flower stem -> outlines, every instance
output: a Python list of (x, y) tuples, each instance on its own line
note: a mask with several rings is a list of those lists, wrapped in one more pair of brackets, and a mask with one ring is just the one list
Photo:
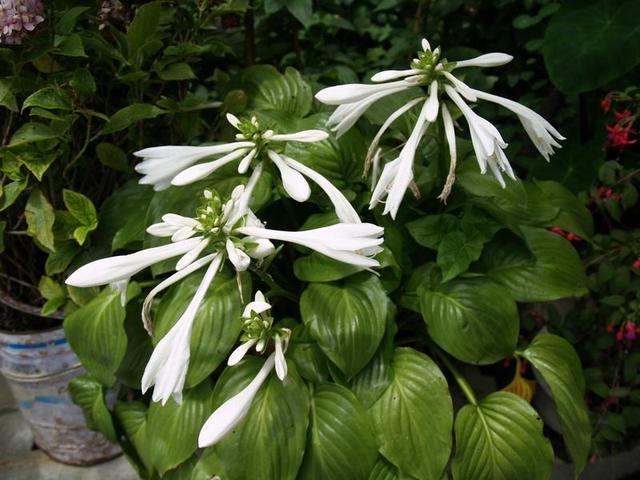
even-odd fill
[(451, 373), (462, 391), (469, 402), (473, 405), (477, 405), (477, 399), (471, 387), (466, 379), (452, 362), (442, 350), (434, 345), (434, 350), (440, 359)]

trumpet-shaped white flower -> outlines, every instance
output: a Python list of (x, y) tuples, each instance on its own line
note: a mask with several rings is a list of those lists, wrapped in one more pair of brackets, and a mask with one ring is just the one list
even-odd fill
[(413, 160), (426, 126), (441, 117), (451, 160), (449, 174), (439, 198), (445, 202), (455, 180), (456, 154), (452, 120), (447, 103), (452, 102), (462, 112), (468, 124), (473, 145), (482, 173), (490, 169), (500, 184), (504, 187), (503, 173), (512, 178), (516, 178), (503, 151), (507, 145), (493, 125), (475, 113), (465, 102), (490, 101), (509, 109), (518, 116), (525, 130), (540, 153), (548, 160), (554, 149), (560, 147), (558, 141), (565, 138), (542, 117), (528, 108), (514, 101), (471, 88), (452, 72), (469, 67), (494, 67), (506, 64), (512, 60), (512, 56), (502, 53), (489, 53), (468, 60), (449, 62), (441, 56), (440, 47), (432, 50), (428, 40), (422, 39), (422, 50), (406, 70), (390, 70), (376, 73), (371, 79), (375, 84), (351, 84), (325, 88), (316, 94), (316, 99), (326, 104), (339, 106), (328, 119), (328, 125), (339, 136), (351, 128), (370, 106), (383, 97), (411, 89), (416, 90), (416, 97), (392, 113), (382, 125), (370, 146), (365, 165), (370, 165), (373, 158), (379, 159), (380, 151), (378, 146), (382, 136), (394, 121), (422, 102), (423, 107), (413, 130), (399, 156), (384, 167), (373, 192), (370, 208), (387, 198), (384, 213), (388, 213), (395, 217), (401, 201), (413, 178)]
[[(242, 174), (246, 172), (254, 160), (261, 166), (264, 159), (269, 159), (275, 166), (280, 174), (283, 186), (288, 195), (296, 201), (304, 202), (310, 197), (311, 189), (306, 178), (316, 183), (327, 195), (336, 208), (336, 213), (342, 222), (360, 223), (359, 217), (341, 192), (332, 185), (330, 181), (314, 170), (282, 154), (278, 145), (287, 142), (318, 142), (328, 138), (328, 134), (321, 130), (307, 130), (286, 134), (278, 134), (262, 128), (255, 117), (248, 121), (242, 121), (230, 113), (226, 115), (229, 123), (240, 132), (236, 136), (237, 142), (213, 146), (193, 147), (167, 146), (147, 148), (134, 154), (144, 159), (136, 168), (138, 172), (145, 174), (139, 183), (154, 184), (156, 189), (166, 188), (171, 184), (180, 186), (189, 184), (205, 178), (226, 164), (238, 161), (238, 172)], [(211, 161), (198, 163), (202, 159), (223, 155)]]
[(275, 365), (275, 351), (267, 359), (254, 379), (241, 391), (226, 401), (207, 419), (200, 432), (198, 440), (198, 447), (203, 448), (213, 445), (218, 442), (243, 420), (247, 414), (256, 395), (261, 387), (268, 377)]

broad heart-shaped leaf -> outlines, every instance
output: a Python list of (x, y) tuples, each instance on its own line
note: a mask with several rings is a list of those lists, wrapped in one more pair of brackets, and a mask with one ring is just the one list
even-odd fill
[(73, 402), (81, 408), (84, 414), (87, 425), (90, 428), (102, 432), (109, 441), (113, 442), (117, 442), (117, 436), (115, 431), (111, 414), (107, 408), (104, 396), (104, 390), (101, 384), (97, 382), (88, 376), (79, 376), (72, 379), (69, 384), (69, 391)]
[(466, 405), (458, 413), (455, 424), (456, 450), (452, 465), (453, 480), (483, 480), (510, 479), (549, 480), (553, 464), (553, 452), (550, 442), (542, 435), (543, 424), (535, 411), (526, 401), (511, 393), (503, 392), (496, 392), (487, 397), (477, 405)]
[(168, 470), (174, 468), (192, 455), (197, 448), (197, 439), (202, 426), (212, 411), (212, 384), (206, 380), (196, 387), (185, 391), (183, 402), (180, 406), (171, 398), (164, 407), (159, 402), (152, 402), (148, 410), (145, 431), (145, 440), (148, 445), (148, 450), (153, 467), (162, 475)]
[(434, 290), (419, 289), (421, 313), (426, 323), (429, 334), (438, 345), (458, 359), (473, 364), (490, 364), (508, 356), (514, 351), (518, 339), (519, 321), (516, 303), (503, 286), (485, 277), (457, 279), (440, 285)]
[(65, 334), (71, 347), (80, 359), (83, 365), (92, 376), (103, 385), (109, 387), (115, 382), (115, 373), (126, 352), (127, 338), (123, 323), (126, 315), (125, 308), (121, 305), (120, 293), (105, 287), (101, 293), (90, 302), (65, 317), (64, 324)]
[(27, 201), (25, 208), (25, 217), (27, 224), (27, 233), (31, 236), (45, 249), (51, 252), (55, 250), (54, 246), (53, 225), (55, 221), (55, 214), (52, 206), (40, 189), (34, 189), (31, 193)]
[(384, 457), (379, 457), (376, 463), (367, 478), (367, 480), (414, 480), (414, 477), (404, 473), (395, 466), (387, 461)]
[(139, 389), (144, 370), (152, 353), (153, 349), (152, 339), (144, 328), (140, 316), (143, 300), (142, 296), (138, 296), (127, 304), (124, 325), (127, 337), (127, 348), (123, 359), (116, 373), (118, 380), (128, 387)]
[(429, 357), (410, 348), (398, 348), (394, 353), (393, 365), (394, 379), (385, 392), (369, 411), (374, 422), (380, 451), (386, 458), (403, 471), (420, 480), (438, 479), (442, 476), (450, 455), (452, 441), (453, 407), (447, 383), (443, 374), (437, 366)]
[(470, 264), (478, 259), (481, 255), (484, 243), (483, 239), (478, 237), (468, 237), (464, 232), (458, 231), (456, 232), (451, 232), (444, 236), (438, 249), (437, 262), (443, 273), (443, 281), (449, 280), (466, 271)]
[(309, 255), (297, 258), (294, 263), (294, 274), (300, 280), (307, 282), (329, 282), (339, 280), (363, 270), (360, 267), (343, 263), (325, 256), (314, 251)]
[[(130, 452), (125, 448), (122, 449), (127, 455), (133, 463), (139, 460), (148, 471), (152, 470), (151, 448), (153, 447), (153, 443), (147, 443), (147, 425), (146, 421), (147, 417), (147, 408), (145, 404), (140, 401), (117, 401), (114, 407), (115, 414), (126, 435), (127, 439), (133, 447)], [(121, 442), (124, 448), (126, 446)]]
[(590, 212), (578, 198), (570, 191), (560, 183), (553, 181), (535, 181), (536, 185), (541, 189), (550, 201), (560, 209), (559, 214), (550, 223), (556, 226), (585, 238), (589, 238), (593, 233), (593, 218)]
[(619, 77), (640, 63), (640, 52), (637, 46), (640, 42), (640, 31), (636, 20), (640, 17), (640, 3), (634, 0), (602, 0), (595, 2), (573, 2), (560, 10), (552, 18), (545, 34), (543, 50), (545, 63), (551, 79), (559, 89), (568, 94), (575, 94), (595, 89)]
[[(191, 353), (185, 385), (188, 388), (196, 385), (209, 375), (225, 359), (238, 338), (242, 326), (241, 313), (242, 303), (235, 274), (231, 273), (229, 269), (223, 269), (216, 276), (195, 316), (190, 344)], [(154, 339), (156, 344), (178, 320), (189, 304), (202, 279), (204, 272), (200, 271), (189, 276), (171, 288), (163, 297), (154, 320)], [(243, 296), (246, 302), (251, 296), (251, 276), (242, 274)]]
[(303, 293), (300, 300), (300, 310), (303, 321), (308, 327), (311, 335), (331, 361), (336, 364), (349, 379), (362, 369), (374, 355), (384, 334), (388, 305), (387, 296), (379, 280), (375, 275), (363, 273), (334, 284), (325, 283), (321, 284), (315, 283), (310, 284)]
[(255, 65), (244, 70), (241, 75), (241, 81), (247, 83), (248, 90), (252, 93), (254, 107), (258, 110), (273, 110), (282, 112), (294, 117), (304, 117), (310, 110), (313, 99), (311, 88), (296, 69), (287, 66), (284, 74), (280, 73), (277, 69), (269, 65)]
[(311, 400), (310, 426), (306, 450), (299, 477), (308, 480), (322, 480), (329, 479), (342, 480), (365, 479), (373, 467), (378, 455), (374, 432), (368, 416), (360, 403), (351, 391), (344, 387), (326, 382), (317, 387)]
[(521, 226), (520, 230), (524, 243), (509, 233), (498, 234), (495, 240), (486, 245), (481, 258), (481, 262), (488, 276), (508, 289), (517, 302), (549, 301), (565, 297), (582, 295), (586, 293), (586, 278), (579, 256), (571, 244), (559, 235), (543, 229)]
[[(224, 473), (221, 477), (227, 480), (294, 480), (302, 462), (305, 446), (309, 415), (310, 396), (306, 386), (295, 370), (295, 365), (289, 362), (288, 376), (284, 382), (272, 373), (255, 397), (245, 418), (214, 447)], [(218, 407), (225, 401), (243, 389), (254, 377), (264, 362), (264, 358), (248, 357), (236, 366), (227, 368), (223, 373), (217, 383), (214, 392), (214, 408)]]
[(558, 336), (550, 334), (540, 334), (534, 338), (530, 345), (521, 353), (542, 376), (550, 388), (553, 396), (560, 419), (565, 445), (574, 463), (574, 469), (576, 477), (581, 473), (585, 466), (591, 443), (591, 431), (586, 404), (584, 399), (585, 391), (585, 383), (579, 358), (571, 345), (564, 339)]

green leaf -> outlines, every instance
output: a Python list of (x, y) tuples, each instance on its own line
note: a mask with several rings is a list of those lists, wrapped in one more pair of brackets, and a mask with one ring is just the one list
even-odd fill
[(108, 121), (101, 133), (106, 134), (113, 133), (124, 129), (142, 120), (154, 118), (165, 113), (167, 111), (150, 104), (139, 103), (135, 103), (117, 111)]
[(553, 464), (553, 451), (550, 443), (543, 435), (543, 424), (536, 412), (525, 400), (511, 393), (497, 392), (490, 395), (477, 405), (466, 405), (458, 413), (455, 424), (456, 450), (452, 465), (453, 480), (484, 480), (507, 479), (549, 480)]
[[(185, 384), (187, 388), (197, 385), (214, 371), (227, 356), (236, 342), (242, 327), (242, 304), (235, 275), (227, 269), (217, 274), (195, 316), (190, 344), (190, 360)], [(189, 276), (173, 287), (163, 296), (154, 319), (154, 344), (158, 342), (178, 320), (186, 309), (202, 279), (203, 271)], [(247, 275), (241, 277), (245, 302), (251, 295), (251, 278)]]
[(47, 275), (52, 275), (64, 272), (74, 258), (79, 252), (77, 244), (73, 242), (64, 241), (55, 243), (55, 251), (50, 253), (49, 254), (45, 263), (45, 271)]
[(550, 388), (560, 419), (565, 445), (574, 463), (575, 479), (585, 467), (591, 444), (591, 431), (585, 399), (585, 382), (579, 358), (571, 345), (564, 339), (558, 336), (550, 334), (540, 334), (534, 338), (530, 345), (521, 353), (542, 376)]
[(337, 261), (318, 253), (314, 251), (309, 255), (297, 258), (293, 267), (294, 274), (299, 280), (307, 282), (329, 282), (343, 279), (354, 274), (362, 270), (362, 268)]
[(363, 274), (348, 278), (339, 284), (310, 284), (303, 293), (300, 300), (300, 309), (302, 318), (310, 333), (324, 352), (349, 379), (362, 369), (374, 355), (384, 334), (388, 303), (388, 299), (378, 278), (373, 275)]
[(50, 252), (55, 250), (54, 244), (53, 227), (55, 220), (55, 213), (53, 208), (43, 193), (38, 189), (33, 189), (27, 201), (25, 208), (25, 216), (27, 224), (27, 233), (39, 242), (41, 246)]
[(89, 198), (82, 194), (68, 189), (63, 189), (63, 199), (64, 203), (71, 215), (83, 225), (92, 225), (97, 224), (97, 219), (98, 219), (96, 210), (92, 202)]
[(80, 93), (86, 94), (90, 94), (95, 93), (96, 89), (96, 85), (94, 77), (88, 69), (80, 67), (75, 70), (71, 79), (69, 83), (73, 89)]
[(26, 151), (17, 156), (18, 161), (22, 164), (26, 166), (29, 171), (35, 176), (38, 181), (42, 181), (42, 177), (52, 163), (55, 161), (59, 154), (59, 152), (49, 152), (45, 153), (36, 151)]
[(299, 477), (311, 480), (340, 479), (348, 480), (367, 477), (378, 457), (374, 433), (368, 417), (362, 406), (350, 390), (338, 384), (320, 384), (315, 390), (311, 403), (309, 439)]
[(96, 153), (100, 162), (105, 165), (115, 170), (125, 172), (130, 171), (129, 161), (124, 151), (115, 145), (103, 142), (98, 144), (96, 147)]
[(128, 439), (135, 448), (135, 452), (140, 458), (147, 469), (151, 470), (151, 456), (150, 449), (155, 445), (151, 442), (147, 442), (147, 408), (145, 404), (139, 401), (119, 401), (115, 403), (114, 412)]
[(55, 33), (59, 35), (66, 35), (71, 33), (80, 17), (84, 12), (90, 9), (89, 7), (78, 6), (80, 7), (73, 7), (63, 11), (65, 12), (60, 19), (56, 24), (55, 29)]
[(460, 222), (458, 218), (450, 214), (441, 214), (439, 215), (427, 215), (406, 224), (407, 229), (416, 242), (422, 246), (435, 250), (441, 245), (444, 238), (449, 233), (458, 231), (460, 227)]
[(443, 282), (449, 280), (466, 271), (471, 263), (480, 258), (484, 243), (482, 239), (477, 237), (473, 238), (469, 238), (464, 232), (449, 232), (444, 236), (438, 248), (437, 263), (442, 270), (443, 278)]
[(109, 441), (116, 443), (118, 439), (114, 426), (111, 414), (107, 408), (105, 401), (105, 392), (103, 387), (89, 376), (82, 376), (74, 377), (69, 383), (69, 392), (74, 403), (82, 409), (88, 428), (102, 432)]
[(11, 111), (17, 112), (18, 108), (14, 90), (12, 87), (12, 83), (10, 80), (0, 79), (0, 105), (5, 107)]
[(44, 315), (49, 315), (53, 313), (66, 303), (67, 297), (64, 287), (49, 277), (45, 276), (42, 276), (39, 283), (38, 288), (42, 297), (47, 300), (40, 312)]
[(105, 288), (95, 299), (71, 313), (64, 319), (64, 330), (71, 347), (78, 356), (90, 375), (103, 385), (109, 387), (116, 381), (115, 373), (125, 354), (127, 345), (127, 338), (123, 323), (126, 315), (125, 309), (120, 302), (120, 293), (109, 288)]
[(29, 122), (24, 124), (14, 133), (8, 146), (13, 147), (45, 140), (50, 140), (58, 137), (58, 132), (46, 125), (35, 122)]
[(296, 69), (287, 66), (284, 74), (279, 73), (274, 67), (266, 65), (257, 65), (245, 69), (242, 75), (243, 79), (253, 85), (253, 101), (257, 110), (277, 110), (295, 117), (303, 117), (309, 112), (313, 100), (311, 88)]
[(519, 332), (519, 321), (516, 303), (504, 287), (485, 277), (459, 279), (442, 284), (434, 290), (420, 290), (420, 308), (430, 336), (439, 346), (458, 359), (473, 364), (490, 364), (509, 356), (515, 349)]
[(512, 294), (516, 301), (527, 302), (555, 300), (566, 297), (586, 294), (586, 279), (582, 265), (576, 251), (568, 241), (556, 234), (539, 228), (521, 227), (524, 244), (512, 235), (498, 235), (495, 240), (485, 247), (481, 260), (489, 277), (502, 285)]
[(452, 444), (453, 407), (447, 383), (444, 376), (437, 366), (429, 357), (410, 348), (396, 348), (393, 359), (394, 379), (382, 396), (370, 409), (370, 415), (374, 422), (380, 451), (386, 458), (403, 471), (420, 480), (438, 479), (442, 477), (450, 455)]
[(172, 398), (163, 406), (158, 402), (152, 402), (147, 413), (145, 436), (151, 463), (161, 476), (169, 470), (179, 465), (191, 456), (197, 448), (197, 439), (202, 426), (212, 411), (212, 386), (207, 380), (194, 388), (185, 391), (183, 401), (179, 406)]
[(189, 64), (181, 62), (168, 65), (158, 74), (161, 80), (168, 81), (178, 81), (192, 79), (197, 78), (195, 74), (191, 68)]
[(8, 183), (2, 190), (2, 195), (0, 198), (0, 212), (11, 206), (17, 199), (20, 194), (27, 186), (28, 181), (25, 177), (25, 179)]
[(370, 480), (411, 480), (412, 477), (407, 476), (403, 475), (399, 472), (398, 468), (384, 459), (383, 457), (379, 457), (374, 467), (367, 478)]
[(136, 10), (135, 16), (128, 29), (126, 36), (128, 48), (128, 57), (130, 62), (138, 64), (140, 60), (136, 58), (145, 44), (155, 38), (156, 30), (160, 24), (162, 9), (162, 1), (155, 1), (139, 6)]
[(39, 107), (47, 110), (52, 109), (71, 110), (71, 105), (65, 96), (56, 88), (52, 86), (49, 86), (41, 89), (33, 93), (26, 98), (22, 106), (22, 112), (27, 108), (34, 107)]
[(287, 8), (292, 15), (306, 27), (308, 27), (311, 23), (313, 11), (313, 4), (312, 0), (287, 0), (286, 4)]
[(556, 226), (585, 238), (590, 238), (593, 234), (593, 218), (590, 212), (578, 198), (560, 183), (552, 181), (537, 181), (536, 184), (544, 193), (548, 200), (560, 209), (559, 214), (551, 221), (550, 225)]
[(327, 365), (328, 361), (326, 357), (315, 341), (311, 337), (308, 332), (308, 328), (301, 324), (297, 324), (291, 326), (292, 332), (291, 340), (287, 352), (287, 358), (294, 361), (298, 371), (303, 378), (314, 383), (320, 383), (328, 380), (330, 376)]
[(545, 63), (551, 79), (560, 90), (568, 94), (582, 93), (603, 86), (634, 68), (640, 61), (640, 52), (637, 47), (640, 42), (640, 32), (636, 20), (640, 15), (640, 3), (634, 0), (602, 0), (595, 2), (574, 2), (565, 6), (553, 16), (545, 33), (543, 50)]
[(73, 34), (66, 36), (57, 46), (57, 54), (65, 56), (76, 57), (87, 57), (84, 48), (83, 42), (81, 37), (77, 34)]
[[(287, 379), (282, 383), (273, 372), (257, 393), (244, 420), (217, 444), (213, 448), (218, 456), (223, 472), (231, 479), (276, 480), (294, 480), (301, 464), (305, 448), (307, 427), (309, 422), (309, 409), (310, 399), (307, 389), (290, 362)], [(234, 367), (226, 368), (217, 383), (214, 392), (214, 407), (216, 408), (244, 388), (254, 377), (264, 362), (262, 358), (249, 357)]]

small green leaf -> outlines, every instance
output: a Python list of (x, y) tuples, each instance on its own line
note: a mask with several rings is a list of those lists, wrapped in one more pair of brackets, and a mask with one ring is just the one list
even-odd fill
[(313, 11), (313, 0), (287, 0), (286, 3), (287, 8), (292, 15), (306, 27), (307, 27), (311, 24)]
[(95, 80), (93, 76), (90, 71), (86, 68), (81, 68), (76, 69), (73, 73), (73, 75), (69, 83), (73, 89), (80, 93), (86, 94), (90, 94), (95, 93), (96, 89), (96, 85)]
[(116, 443), (118, 438), (114, 426), (111, 414), (107, 408), (105, 401), (105, 391), (103, 387), (89, 376), (79, 376), (72, 379), (69, 384), (69, 392), (74, 403), (82, 409), (88, 427), (94, 430), (101, 431), (110, 442)]
[(503, 287), (487, 278), (466, 278), (450, 281), (439, 286), (434, 290), (420, 290), (421, 311), (430, 335), (437, 344), (459, 360), (474, 364), (490, 364), (509, 356), (515, 349), (519, 332), (519, 321), (516, 303)]
[(178, 81), (192, 79), (197, 78), (195, 74), (191, 68), (189, 64), (181, 62), (168, 65), (158, 74), (161, 80), (168, 81)]
[(84, 48), (83, 42), (81, 37), (77, 34), (73, 34), (66, 36), (57, 46), (57, 54), (65, 56), (76, 57), (87, 57)]
[(71, 105), (65, 96), (55, 87), (49, 86), (35, 92), (28, 96), (23, 103), (22, 110), (23, 111), (27, 108), (38, 107), (49, 110), (52, 109), (71, 110)]
[(37, 240), (42, 247), (51, 252), (55, 250), (54, 244), (53, 227), (55, 220), (55, 213), (52, 206), (42, 192), (38, 189), (34, 189), (29, 196), (25, 209), (25, 216), (27, 224), (27, 233)]
[(484, 480), (507, 479), (549, 480), (553, 465), (553, 452), (550, 442), (543, 435), (543, 424), (536, 412), (525, 400), (511, 393), (497, 392), (490, 395), (477, 405), (466, 405), (458, 413), (455, 424), (456, 450), (452, 465), (453, 480)]
[(75, 257), (79, 252), (78, 248), (75, 242), (64, 241), (60, 242), (56, 241), (55, 246), (55, 251), (50, 253), (49, 254), (45, 263), (45, 271), (47, 275), (52, 275), (64, 272)]
[(388, 303), (387, 297), (378, 278), (373, 275), (363, 274), (350, 277), (339, 284), (317, 283), (310, 284), (303, 293), (300, 300), (300, 309), (302, 318), (310, 333), (324, 352), (344, 373), (348, 378), (352, 377), (366, 365), (375, 353), (384, 334)]
[(91, 200), (83, 194), (67, 189), (63, 189), (63, 201), (68, 210), (75, 219), (83, 225), (89, 226), (97, 223), (97, 212)]
[(105, 165), (115, 170), (125, 172), (130, 171), (129, 160), (123, 150), (112, 144), (103, 142), (98, 144), (96, 147), (96, 153), (100, 162)]
[(419, 480), (440, 479), (443, 474), (451, 453), (452, 441), (453, 408), (446, 379), (438, 367), (429, 357), (410, 348), (396, 348), (393, 360), (394, 379), (385, 392), (369, 411), (375, 425), (380, 452), (397, 467)]
[(460, 222), (458, 218), (450, 214), (442, 214), (440, 215), (427, 215), (406, 224), (408, 231), (417, 243), (425, 247), (435, 250), (442, 244), (443, 239), (448, 233), (459, 231), (459, 226)]
[(27, 186), (28, 181), (25, 177), (25, 179), (9, 183), (4, 187), (2, 191), (2, 195), (0, 198), (0, 212), (11, 206), (17, 199), (20, 194)]
[(19, 146), (30, 143), (57, 138), (59, 134), (49, 126), (35, 122), (30, 122), (24, 124), (14, 133), (8, 146), (13, 147)]
[(550, 387), (560, 420), (564, 441), (568, 451), (574, 463), (574, 470), (576, 479), (585, 467), (591, 444), (591, 429), (585, 399), (585, 382), (579, 358), (571, 345), (564, 339), (558, 336), (550, 334), (540, 334), (534, 338), (532, 342), (522, 354), (542, 376)]
[(125, 309), (120, 302), (120, 293), (106, 287), (95, 299), (71, 313), (64, 319), (64, 329), (70, 345), (92, 377), (108, 388), (116, 381), (115, 373), (126, 352), (127, 338), (123, 324), (126, 314)]
[(461, 231), (447, 233), (443, 238), (438, 248), (437, 263), (442, 270), (443, 278), (443, 282), (449, 280), (466, 271), (471, 263), (477, 260), (480, 256), (482, 252), (484, 241), (480, 238), (470, 238)]
[(124, 129), (140, 121), (157, 117), (159, 115), (166, 113), (166, 111), (151, 104), (135, 103), (119, 110), (110, 118), (101, 133), (106, 134), (113, 133)]
[(378, 456), (374, 433), (368, 417), (362, 406), (350, 390), (339, 385), (326, 383), (318, 386), (311, 401), (311, 407), (309, 439), (301, 469), (297, 477), (311, 480), (340, 479), (347, 480), (366, 478)]
[(80, 6), (78, 7), (74, 7), (64, 10), (63, 9), (64, 13), (60, 19), (56, 24), (55, 29), (55, 33), (59, 35), (66, 35), (70, 34), (73, 30), (81, 15), (85, 12), (91, 8), (89, 7)]

